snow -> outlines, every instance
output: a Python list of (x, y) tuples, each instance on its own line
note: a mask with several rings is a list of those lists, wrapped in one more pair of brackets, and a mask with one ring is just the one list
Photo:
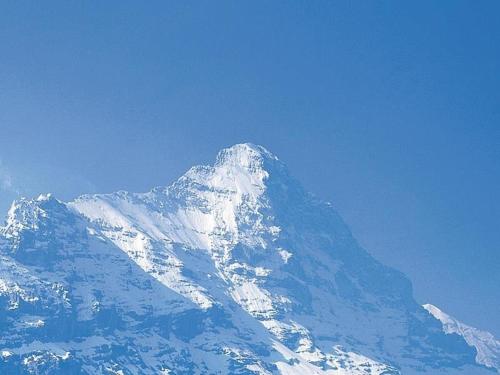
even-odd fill
[(235, 301), (253, 316), (270, 317), (272, 316), (274, 312), (273, 303), (271, 297), (262, 290), (254, 283), (248, 281), (238, 285), (237, 285), (232, 289), (231, 294)]

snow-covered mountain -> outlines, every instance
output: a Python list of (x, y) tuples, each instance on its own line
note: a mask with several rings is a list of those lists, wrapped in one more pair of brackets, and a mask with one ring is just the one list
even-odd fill
[(142, 194), (124, 192), (84, 196), (66, 204), (49, 195), (13, 203), (0, 234), (0, 374), (365, 374), (491, 374), (499, 368), (498, 340), (459, 323), (426, 304), (425, 309), (413, 300), (411, 284), (404, 275), (379, 263), (359, 246), (333, 207), (305, 191), (278, 158), (260, 146), (242, 144), (220, 151), (214, 166), (195, 166), (169, 187), (161, 187)]

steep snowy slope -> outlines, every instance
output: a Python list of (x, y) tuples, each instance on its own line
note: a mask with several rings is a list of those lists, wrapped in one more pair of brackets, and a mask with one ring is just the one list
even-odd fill
[(83, 218), (77, 215), (64, 204), (49, 196), (42, 196), (36, 200), (15, 202), (9, 213), (7, 224), (2, 230), (3, 239), (0, 273), (0, 313), (2, 358), (0, 365), (0, 374), (32, 373), (37, 374), (89, 374), (114, 373), (121, 374), (166, 373), (173, 367), (175, 373), (234, 373), (251, 365), (258, 369), (266, 369), (259, 359), (269, 345), (264, 330), (241, 313), (231, 317), (220, 308), (200, 309), (196, 304), (165, 287), (138, 266), (121, 250), (94, 232)]
[(134, 374), (183, 373), (340, 374), (409, 374), (426, 372), (432, 374), (490, 374), (472, 346), (461, 335), (443, 331), (443, 324), (413, 300), (410, 282), (400, 273), (377, 262), (355, 242), (349, 230), (331, 206), (308, 193), (290, 175), (284, 164), (261, 146), (242, 144), (221, 151), (214, 166), (194, 167), (172, 185), (140, 194), (121, 192), (111, 194), (84, 196), (67, 204), (48, 196), (14, 203), (5, 226), (0, 231), (0, 324), (4, 332), (0, 341), (0, 370), (7, 369), (12, 373), (115, 373)]
[(493, 368), (500, 372), (500, 341), (496, 340), (491, 333), (474, 328), (464, 324), (445, 313), (435, 306), (431, 304), (426, 304), (422, 306), (431, 314), (442, 323), (444, 332), (448, 334), (457, 334), (463, 337), (466, 342), (477, 350), (476, 361), (488, 367)]

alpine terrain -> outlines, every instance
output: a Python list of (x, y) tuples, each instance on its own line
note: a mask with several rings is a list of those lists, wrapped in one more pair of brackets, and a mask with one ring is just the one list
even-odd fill
[(348, 228), (329, 203), (323, 202), (304, 190), (278, 158), (260, 146), (239, 144), (220, 152), (213, 166), (195, 166), (169, 187), (157, 187), (146, 193), (121, 192), (82, 196), (71, 202), (63, 202), (48, 194), (14, 202), (0, 231), (0, 374), (319, 374), (352, 375), (371, 374), (494, 374), (500, 370), (500, 343), (491, 334), (466, 326), (431, 305), (420, 306), (413, 298), (411, 283), (403, 274), (378, 262), (356, 243)]

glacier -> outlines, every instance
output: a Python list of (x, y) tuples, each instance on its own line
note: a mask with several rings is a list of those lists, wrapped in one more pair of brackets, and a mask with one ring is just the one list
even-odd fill
[(373, 374), (492, 374), (500, 371), (499, 342), (490, 334), (468, 327), (431, 305), (420, 306), (413, 297), (411, 283), (403, 274), (378, 262), (356, 242), (349, 229), (332, 205), (305, 191), (283, 162), (265, 148), (247, 142), (220, 151), (213, 166), (195, 166), (168, 187), (157, 187), (146, 193), (119, 192), (108, 194), (85, 195), (66, 203), (49, 194), (13, 202), (0, 235), (0, 374)]

